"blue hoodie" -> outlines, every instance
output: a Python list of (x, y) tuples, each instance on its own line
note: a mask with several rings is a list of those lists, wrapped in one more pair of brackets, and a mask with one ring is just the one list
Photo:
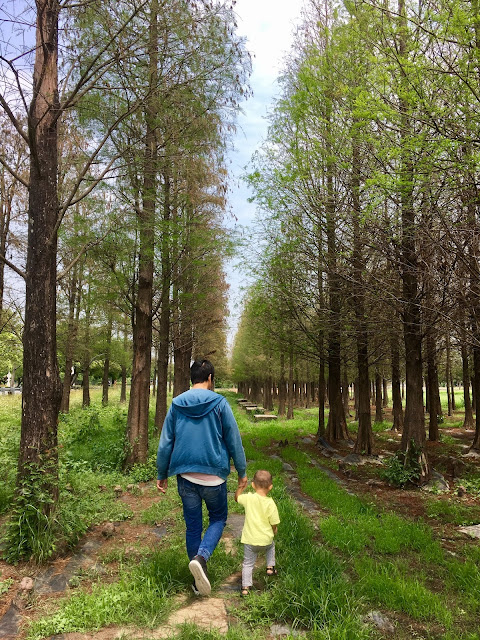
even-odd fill
[(230, 472), (230, 458), (232, 458), (239, 477), (246, 477), (246, 460), (238, 427), (230, 407), (225, 397), (206, 389), (196, 388), (185, 392), (173, 399), (162, 429), (157, 455), (157, 476), (161, 481), (169, 476), (186, 473), (202, 473), (216, 475), (226, 480)]

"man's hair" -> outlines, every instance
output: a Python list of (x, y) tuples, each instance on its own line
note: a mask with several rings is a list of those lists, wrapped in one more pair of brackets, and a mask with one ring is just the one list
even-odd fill
[(268, 489), (272, 483), (272, 475), (269, 471), (265, 470), (257, 470), (253, 477), (253, 481), (257, 487), (264, 489)]
[(202, 360), (195, 360), (191, 366), (190, 370), (190, 374), (192, 384), (202, 383), (207, 381), (210, 374), (213, 382), (214, 376), (214, 368), (212, 364), (209, 360), (204, 359)]

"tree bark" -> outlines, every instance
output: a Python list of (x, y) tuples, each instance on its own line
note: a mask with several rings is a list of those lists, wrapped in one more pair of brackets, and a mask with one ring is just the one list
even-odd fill
[(289, 346), (289, 375), (288, 382), (287, 405), (287, 411), (286, 420), (293, 419), (294, 415), (294, 359), (293, 345), (291, 343)]
[(65, 371), (62, 389), (62, 398), (60, 410), (63, 413), (69, 413), (69, 408), (70, 394), (72, 382), (72, 375), (73, 359), (75, 348), (78, 323), (78, 314), (75, 313), (79, 307), (80, 287), (78, 283), (77, 273), (77, 269), (74, 268), (70, 279), (69, 288), (69, 310), (67, 328), (67, 332), (65, 348)]
[(427, 333), (426, 344), (427, 370), (428, 405), (429, 409), (429, 441), (439, 441), (438, 417), (439, 413), (438, 408), (438, 371), (436, 361), (436, 348), (435, 341), (432, 329)]
[(110, 360), (111, 344), (112, 336), (113, 316), (112, 312), (109, 308), (106, 331), (105, 342), (105, 352), (102, 382), (102, 405), (107, 407), (109, 399), (109, 386)]
[(451, 366), (450, 343), (450, 338), (447, 333), (446, 342), (446, 380), (447, 402), (447, 415), (452, 417), (452, 403), (450, 382), (451, 374)]
[(465, 429), (474, 429), (474, 421), (471, 401), (470, 396), (470, 378), (468, 352), (464, 332), (466, 331), (462, 330), (462, 342), (461, 347), (462, 367), (463, 388), (464, 398), (464, 405), (465, 411), (463, 427)]
[(136, 463), (146, 463), (148, 451), (148, 432), (151, 362), (153, 281), (154, 263), (154, 234), (157, 181), (157, 151), (156, 130), (158, 71), (158, 0), (152, 0), (150, 8), (149, 43), (148, 47), (149, 63), (149, 92), (146, 104), (146, 128), (142, 196), (142, 206), (137, 215), (139, 226), (139, 262), (138, 285), (133, 332), (133, 350), (132, 377), (127, 424), (127, 437), (129, 445), (125, 463), (128, 468)]
[(23, 382), (21, 436), (18, 464), (17, 491), (21, 493), (23, 482), (35, 477), (41, 477), (39, 492), (32, 494), (33, 508), (47, 516), (55, 510), (58, 494), (58, 470), (57, 425), (62, 393), (57, 359), (56, 336), (56, 292), (57, 220), (59, 205), (57, 192), (58, 156), (57, 121), (59, 107), (58, 90), (58, 17), (61, 3), (54, 0), (37, 0), (36, 42), (33, 81), (33, 93), (29, 111), (30, 163), (27, 260), (26, 266), (25, 319), (23, 339)]
[(278, 409), (278, 413), (279, 417), (285, 416), (286, 400), (286, 393), (285, 370), (285, 357), (282, 351), (280, 358), (280, 374), (279, 387), (278, 400), (279, 404)]
[(379, 423), (383, 422), (383, 413), (382, 390), (382, 378), (377, 368), (375, 370), (375, 422)]
[(382, 378), (383, 394), (383, 408), (389, 407), (388, 406), (389, 399), (388, 396), (388, 383), (387, 379), (384, 377)]
[(392, 381), (392, 389), (393, 423), (392, 430), (401, 431), (403, 430), (403, 414), (401, 390), (400, 369), (400, 361), (398, 339), (398, 335), (394, 331), (391, 338), (391, 359)]
[(165, 167), (163, 174), (163, 211), (162, 248), (161, 262), (162, 268), (162, 284), (160, 304), (158, 360), (157, 364), (158, 370), (158, 381), (155, 416), (155, 430), (159, 434), (167, 413), (167, 394), (170, 339), (170, 315), (171, 311), (170, 304), (171, 270), (169, 233), (169, 226), (171, 215), (171, 180), (169, 172)]
[[(401, 447), (404, 452), (409, 452), (413, 442), (418, 453), (418, 461), (420, 465), (420, 483), (430, 476), (429, 464), (424, 451), (426, 438), (425, 431), (423, 396), (422, 347), (422, 328), (420, 308), (420, 293), (418, 281), (418, 259), (416, 245), (417, 234), (414, 205), (414, 168), (412, 154), (409, 148), (411, 132), (410, 107), (407, 99), (408, 89), (404, 70), (402, 67), (399, 102), (400, 108), (400, 143), (401, 149), (400, 188), (402, 277), (404, 307), (403, 312), (403, 325), (405, 349), (406, 401)], [(398, 0), (398, 12), (400, 19), (398, 48), (400, 60), (405, 63), (408, 57), (406, 50), (406, 37), (407, 25), (405, 11), (405, 0)]]

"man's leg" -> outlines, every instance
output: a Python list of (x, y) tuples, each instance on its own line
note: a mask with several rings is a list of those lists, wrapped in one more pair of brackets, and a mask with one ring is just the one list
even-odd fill
[(212, 487), (206, 486), (201, 486), (199, 491), (206, 504), (209, 516), (209, 525), (198, 548), (197, 554), (203, 557), (206, 561), (210, 558), (222, 535), (227, 519), (228, 512), (227, 495), (227, 483), (225, 482), (220, 485)]
[(190, 560), (197, 555), (201, 540), (202, 530), (202, 499), (197, 489), (201, 485), (196, 485), (177, 475), (177, 482), (178, 492), (181, 498), (183, 506), (183, 513), (186, 526), (186, 543), (187, 553)]

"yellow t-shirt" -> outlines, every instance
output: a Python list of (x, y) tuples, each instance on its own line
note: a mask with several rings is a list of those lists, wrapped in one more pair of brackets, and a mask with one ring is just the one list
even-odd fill
[(280, 521), (276, 505), (272, 498), (254, 493), (246, 493), (238, 496), (238, 503), (243, 505), (245, 509), (245, 521), (242, 533), (241, 543), (259, 546), (267, 546), (271, 544), (274, 537), (272, 525), (277, 525)]

